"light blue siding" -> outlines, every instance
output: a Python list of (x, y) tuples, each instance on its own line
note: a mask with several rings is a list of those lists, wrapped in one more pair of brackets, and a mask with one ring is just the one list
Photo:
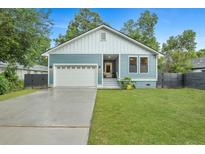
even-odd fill
[[(102, 82), (102, 64), (102, 55), (98, 54), (51, 54), (49, 57), (49, 63), (51, 67), (54, 64), (69, 63), (76, 64), (74, 63), (84, 64), (82, 63), (89, 64), (98, 64), (98, 84), (101, 84)], [(53, 84), (53, 67), (52, 68), (49, 73), (50, 74), (49, 79), (50, 77), (49, 83), (52, 84)], [(100, 70), (99, 68), (100, 66)]]
[(135, 83), (135, 87), (138, 88), (156, 88), (156, 81), (139, 81)]
[[(144, 88), (149, 87), (153, 88), (156, 87), (156, 81), (151, 81), (154, 79), (156, 79), (156, 56), (152, 54), (147, 55), (149, 54), (144, 55), (140, 54), (121, 54), (120, 57), (120, 75), (121, 79), (128, 76), (132, 78), (133, 79), (139, 79), (141, 80), (146, 79), (146, 81), (138, 81), (134, 84), (136, 84), (136, 88)], [(102, 55), (100, 54), (51, 54), (49, 57), (49, 62), (50, 66), (53, 66), (53, 64), (67, 63), (71, 63), (73, 64), (77, 63), (84, 64), (82, 63), (91, 64), (98, 64), (99, 68), (98, 69), (98, 84), (102, 84), (102, 68), (103, 70), (102, 63)], [(145, 74), (143, 74), (139, 73), (139, 57), (141, 56), (148, 56), (149, 58), (149, 72)], [(129, 56), (137, 56), (138, 58), (138, 73), (129, 73)], [(51, 67), (49, 73), (49, 84), (53, 84), (53, 67)], [(115, 65), (118, 66), (118, 64)], [(150, 78), (150, 82), (149, 80)]]
[[(144, 79), (142, 78), (151, 79), (156, 78), (156, 57), (153, 55), (134, 55), (122, 54), (121, 57), (121, 78), (127, 77), (128, 76), (132, 78), (133, 79)], [(149, 72), (147, 73), (139, 73), (139, 57), (142, 56), (148, 56), (149, 58)], [(138, 73), (129, 73), (129, 56), (137, 56), (138, 58)]]
[[(156, 56), (152, 54), (147, 55), (131, 54), (121, 54), (120, 63), (120, 75), (121, 79), (125, 77), (131, 77), (133, 79), (138, 79), (143, 80), (141, 79), (145, 79), (148, 81), (137, 81), (136, 84), (137, 89), (138, 87), (142, 88), (147, 87), (156, 87), (156, 81), (149, 81), (149, 79), (156, 79)], [(139, 72), (140, 68), (139, 69), (140, 61), (140, 56), (148, 56), (149, 60), (147, 61), (149, 61), (148, 66), (149, 64), (149, 69), (148, 73), (141, 73)], [(136, 56), (137, 58), (137, 66), (138, 72), (136, 73), (129, 73), (129, 57), (131, 56)]]

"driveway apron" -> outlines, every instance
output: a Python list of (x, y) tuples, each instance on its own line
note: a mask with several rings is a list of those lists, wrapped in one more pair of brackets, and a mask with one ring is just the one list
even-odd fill
[(54, 89), (41, 90), (37, 92), (5, 101), (0, 101), (0, 144), (87, 144), (88, 137), (91, 120), (95, 101), (96, 93), (96, 89), (92, 88), (52, 88)]

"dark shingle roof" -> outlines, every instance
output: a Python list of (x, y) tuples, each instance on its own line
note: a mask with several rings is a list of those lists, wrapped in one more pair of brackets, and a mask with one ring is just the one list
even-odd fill
[(200, 57), (202, 58), (196, 58), (192, 60), (192, 66), (193, 64), (192, 68), (205, 68), (205, 57)]

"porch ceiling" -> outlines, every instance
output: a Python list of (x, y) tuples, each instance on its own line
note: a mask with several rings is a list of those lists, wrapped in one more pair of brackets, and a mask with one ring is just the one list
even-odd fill
[(103, 54), (103, 59), (106, 60), (115, 60), (118, 56), (118, 54), (105, 54), (104, 56)]

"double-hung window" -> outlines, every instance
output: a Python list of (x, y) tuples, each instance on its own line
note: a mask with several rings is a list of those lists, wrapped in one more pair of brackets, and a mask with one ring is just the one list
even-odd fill
[(148, 73), (148, 57), (140, 57), (140, 73)]
[(129, 57), (129, 73), (137, 73), (137, 57)]

